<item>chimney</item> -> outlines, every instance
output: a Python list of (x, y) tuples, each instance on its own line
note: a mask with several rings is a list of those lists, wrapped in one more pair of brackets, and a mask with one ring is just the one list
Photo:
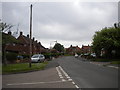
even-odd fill
[(37, 39), (36, 42), (37, 44)]
[(41, 45), (40, 41), (39, 44), (40, 45)]
[(34, 36), (33, 38), (33, 42), (35, 40)]
[(11, 35), (11, 31), (10, 32), (9, 30), (8, 35)]
[(27, 34), (27, 38), (29, 38), (29, 34)]
[(20, 36), (23, 35), (23, 32), (20, 32)]

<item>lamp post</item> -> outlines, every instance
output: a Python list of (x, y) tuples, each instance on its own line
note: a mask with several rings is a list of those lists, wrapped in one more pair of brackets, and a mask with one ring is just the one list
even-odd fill
[(30, 49), (29, 62), (29, 66), (31, 69), (31, 59), (32, 47), (32, 39), (31, 41), (32, 35), (32, 3), (30, 6), (30, 48), (28, 49)]
[(57, 40), (55, 41), (51, 41), (50, 44), (50, 60), (51, 58), (51, 48), (52, 50), (51, 46), (52, 42), (56, 42), (57, 44)]

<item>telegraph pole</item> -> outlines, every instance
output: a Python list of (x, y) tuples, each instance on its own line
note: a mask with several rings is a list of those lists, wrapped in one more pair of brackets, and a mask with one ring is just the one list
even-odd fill
[(31, 69), (31, 60), (32, 48), (32, 39), (31, 41), (32, 35), (32, 3), (30, 6), (30, 48), (28, 49), (30, 49), (29, 62), (29, 66)]

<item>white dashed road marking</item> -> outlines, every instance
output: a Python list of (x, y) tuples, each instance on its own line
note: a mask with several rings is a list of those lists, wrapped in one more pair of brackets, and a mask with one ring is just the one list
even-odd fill
[[(62, 79), (62, 81), (68, 81), (72, 83), (76, 88), (80, 88), (74, 83), (76, 82), (73, 82), (73, 81), (63, 69), (61, 66), (57, 66), (59, 67), (56, 67), (56, 69), (60, 78)], [(63, 72), (64, 76), (68, 79), (66, 80), (65, 79), (62, 74)]]
[(75, 84), (75, 82), (71, 82), (74, 84)]
[(80, 88), (76, 85), (75, 86), (76, 88)]

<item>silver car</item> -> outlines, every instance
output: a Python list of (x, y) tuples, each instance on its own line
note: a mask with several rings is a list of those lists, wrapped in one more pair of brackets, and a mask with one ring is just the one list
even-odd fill
[(44, 62), (45, 58), (45, 56), (41, 54), (36, 54), (31, 57), (31, 62)]

